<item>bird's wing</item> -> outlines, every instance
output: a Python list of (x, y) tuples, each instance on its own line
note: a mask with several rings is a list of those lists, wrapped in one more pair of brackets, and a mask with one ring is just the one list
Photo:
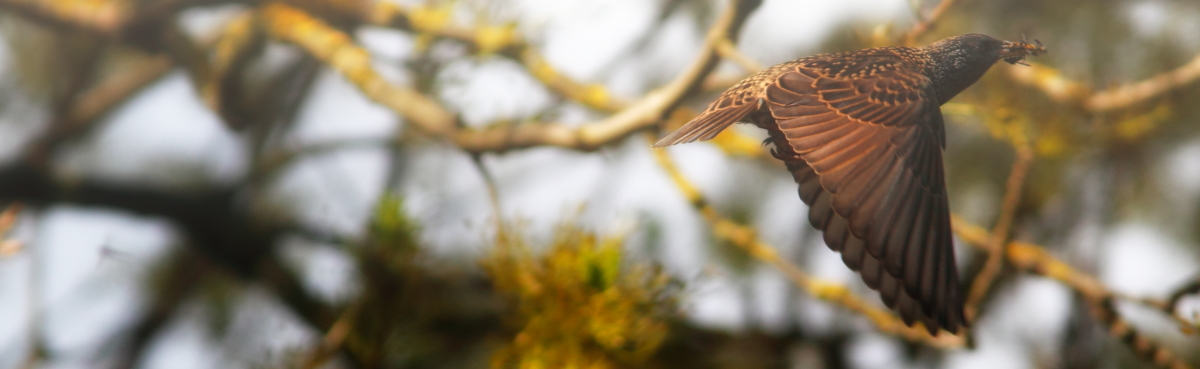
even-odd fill
[[(932, 334), (939, 326), (952, 332), (965, 325), (954, 258), (941, 154), (944, 138), (942, 118), (929, 79), (894, 58), (875, 57), (851, 62), (815, 61), (799, 65), (782, 74), (766, 87), (765, 103), (778, 126), (778, 132), (803, 163), (788, 163), (800, 187), (801, 197), (810, 207), (810, 222), (825, 233), (826, 244), (842, 254), (847, 266), (859, 271), (868, 285), (880, 291), (889, 307), (898, 301), (902, 318), (910, 324), (915, 320), (923, 320)], [(919, 302), (919, 306), (905, 306), (910, 299)]]

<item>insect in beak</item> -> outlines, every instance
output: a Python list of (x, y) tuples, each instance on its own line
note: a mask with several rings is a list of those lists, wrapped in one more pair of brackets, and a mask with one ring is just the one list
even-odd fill
[(1035, 38), (1034, 43), (1029, 43), (1023, 35), (1021, 41), (1004, 41), (1001, 52), (1002, 60), (1011, 64), (1018, 64), (1028, 66), (1030, 65), (1024, 61), (1028, 55), (1037, 56), (1047, 52), (1040, 41)]

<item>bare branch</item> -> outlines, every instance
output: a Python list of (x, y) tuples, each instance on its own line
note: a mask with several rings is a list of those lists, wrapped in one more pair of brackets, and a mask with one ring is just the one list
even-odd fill
[[(1169, 296), (1163, 308), (1164, 311), (1172, 314), (1176, 314), (1176, 310), (1180, 301), (1187, 295), (1200, 293), (1200, 278), (1196, 278), (1190, 282), (1179, 287), (1173, 292)], [(1200, 322), (1192, 322), (1191, 325), (1195, 326), (1200, 325)], [(1192, 327), (1192, 333), (1196, 333), (1194, 327)]]
[(352, 329), (359, 310), (361, 309), (361, 299), (345, 310), (339, 317), (329, 328), (319, 344), (312, 351), (302, 367), (306, 369), (313, 369), (321, 367), (341, 349)]
[[(248, 51), (262, 36), (258, 29), (254, 24), (255, 18), (253, 13), (244, 13), (229, 22), (221, 32), (212, 48), (211, 77), (205, 81), (197, 81), (202, 99), (215, 112), (223, 112), (222, 105), (222, 86), (231, 72), (238, 69), (248, 61)], [(225, 122), (230, 123), (228, 117)]]
[(999, 217), (986, 245), (988, 256), (984, 266), (972, 283), (964, 308), (968, 321), (974, 321), (977, 316), (979, 307), (1002, 269), (1004, 262), (1004, 251), (1022, 192), (1025, 177), (1034, 157), (1033, 151), (1029, 144), (1028, 139), (1019, 132), (1013, 140), (1017, 155), (1017, 159), (1012, 168), (1006, 184), (1006, 189)]
[(916, 39), (920, 36), (936, 27), (938, 21), (945, 13), (957, 0), (942, 0), (931, 12), (929, 16), (922, 19), (917, 23), (907, 32), (903, 35), (903, 44), (907, 46), (911, 46), (915, 45)]
[(148, 85), (164, 76), (173, 66), (171, 59), (165, 56), (156, 56), (124, 64), (121, 69), (101, 81), (80, 95), (69, 109), (52, 124), (50, 130), (31, 146), (29, 153), (37, 161), (64, 140), (78, 135), (86, 131), (92, 123), (98, 120)]

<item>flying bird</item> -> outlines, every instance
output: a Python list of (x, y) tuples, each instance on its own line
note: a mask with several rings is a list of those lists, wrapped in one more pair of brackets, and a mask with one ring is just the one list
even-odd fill
[(885, 305), (896, 310), (908, 326), (920, 321), (933, 336), (940, 328), (954, 334), (966, 326), (953, 247), (942, 155), (946, 139), (940, 106), (975, 82), (998, 61), (1021, 65), (1027, 55), (1036, 56), (1046, 51), (1039, 42), (1005, 41), (975, 33), (946, 38), (924, 47), (886, 47), (812, 56), (778, 64), (748, 77), (721, 94), (704, 112), (653, 145), (657, 147), (710, 139), (735, 122), (746, 121), (768, 131), (773, 156), (785, 163), (799, 187), (799, 198), (809, 206), (809, 223), (822, 231), (827, 246), (840, 253), (846, 266), (860, 273), (867, 286), (880, 292)]

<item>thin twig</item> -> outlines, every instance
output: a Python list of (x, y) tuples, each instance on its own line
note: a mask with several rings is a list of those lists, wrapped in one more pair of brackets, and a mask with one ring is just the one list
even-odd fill
[(1172, 310), (1176, 309), (1180, 301), (1187, 295), (1200, 293), (1200, 278), (1194, 278), (1191, 282), (1184, 284), (1177, 288), (1171, 293), (1166, 301), (1165, 305), (1168, 309)]
[(942, 0), (931, 12), (929, 16), (921, 20), (912, 27), (903, 37), (903, 44), (907, 46), (915, 45), (916, 39), (920, 36), (936, 27), (938, 21), (945, 13), (957, 0)]
[[(1188, 291), (1179, 290), (1172, 294), (1168, 300), (1146, 297), (1140, 297), (1113, 291), (1113, 296), (1121, 300), (1133, 302), (1159, 310), (1168, 315), (1178, 326), (1181, 333), (1192, 335), (1200, 334), (1200, 315), (1189, 318), (1182, 315), (1177, 311), (1178, 306), (1175, 293), (1183, 292), (1188, 294)], [(1200, 286), (1199, 284), (1192, 286)]]
[(434, 100), (411, 89), (392, 85), (382, 79), (370, 64), (370, 56), (364, 49), (354, 44), (347, 35), (297, 9), (276, 3), (265, 6), (262, 12), (270, 34), (280, 39), (300, 46), (317, 58), (339, 70), (370, 98), (400, 114), (409, 122), (433, 135), (446, 138), (468, 152), (497, 152), (536, 146), (556, 146), (580, 150), (593, 150), (656, 124), (687, 95), (695, 90), (703, 80), (715, 67), (718, 60), (716, 49), (721, 40), (735, 38), (742, 24), (758, 2), (751, 0), (739, 0), (734, 2), (710, 30), (701, 54), (688, 69), (667, 85), (649, 93), (630, 106), (600, 121), (578, 125), (546, 123), (491, 127), (478, 130), (458, 128), (456, 115)]
[[(212, 76), (206, 81), (196, 81), (201, 83), (199, 90), (202, 98), (212, 110), (220, 113), (224, 111), (222, 104), (222, 85), (226, 83), (226, 78), (246, 64), (248, 60), (249, 52), (262, 38), (261, 31), (254, 25), (255, 19), (253, 12), (247, 12), (228, 22), (221, 32), (212, 49), (212, 60), (210, 64)], [(226, 124), (230, 123), (226, 117)]]
[(1178, 310), (1178, 306), (1183, 297), (1188, 295), (1200, 293), (1200, 278), (1195, 278), (1190, 282), (1182, 285), (1174, 290), (1160, 308), (1164, 312), (1171, 315), (1175, 321), (1179, 324), (1183, 332), (1189, 334), (1197, 334), (1200, 330), (1200, 314), (1195, 315), (1190, 319), (1183, 317)]
[(340, 350), (355, 324), (355, 320), (361, 307), (361, 302), (356, 302), (344, 311), (334, 323), (329, 328), (319, 344), (315, 347), (302, 367), (306, 369), (314, 369), (323, 366), (334, 354)]
[(147, 86), (165, 76), (174, 67), (170, 58), (160, 55), (136, 61), (123, 65), (120, 70), (107, 77), (80, 95), (66, 112), (55, 122), (51, 124), (51, 129), (29, 148), (30, 157), (36, 159), (42, 157), (64, 140), (86, 132), (91, 125)]
[(19, 253), (23, 248), (23, 243), (17, 240), (9, 239), (5, 237), (15, 223), (23, 207), (22, 202), (14, 202), (7, 207), (0, 215), (0, 258), (8, 257)]
[(986, 245), (988, 256), (984, 266), (972, 283), (964, 308), (968, 321), (974, 321), (977, 316), (979, 306), (990, 290), (1004, 263), (1004, 247), (1008, 238), (1022, 192), (1026, 175), (1034, 157), (1033, 151), (1024, 135), (1019, 134), (1014, 140), (1017, 158), (1012, 168), (1006, 184), (1006, 189), (999, 217)]
[(483, 162), (482, 155), (476, 153), (471, 155), (472, 162), (483, 179), (494, 215), (494, 223), (498, 237), (502, 237), (504, 230), (503, 214), (498, 187), (494, 177)]
[(443, 22), (421, 21), (427, 16), (422, 8), (405, 8), (391, 2), (380, 2), (371, 12), (367, 20), (370, 24), (398, 29), (443, 39), (453, 40), (469, 46), (473, 52), (484, 54), (494, 53), (516, 61), (527, 69), (530, 74), (551, 90), (560, 95), (596, 110), (606, 112), (617, 112), (629, 106), (629, 102), (612, 96), (603, 86), (596, 84), (585, 84), (570, 78), (557, 70), (523, 37), (511, 26), (487, 26), (467, 27)]

